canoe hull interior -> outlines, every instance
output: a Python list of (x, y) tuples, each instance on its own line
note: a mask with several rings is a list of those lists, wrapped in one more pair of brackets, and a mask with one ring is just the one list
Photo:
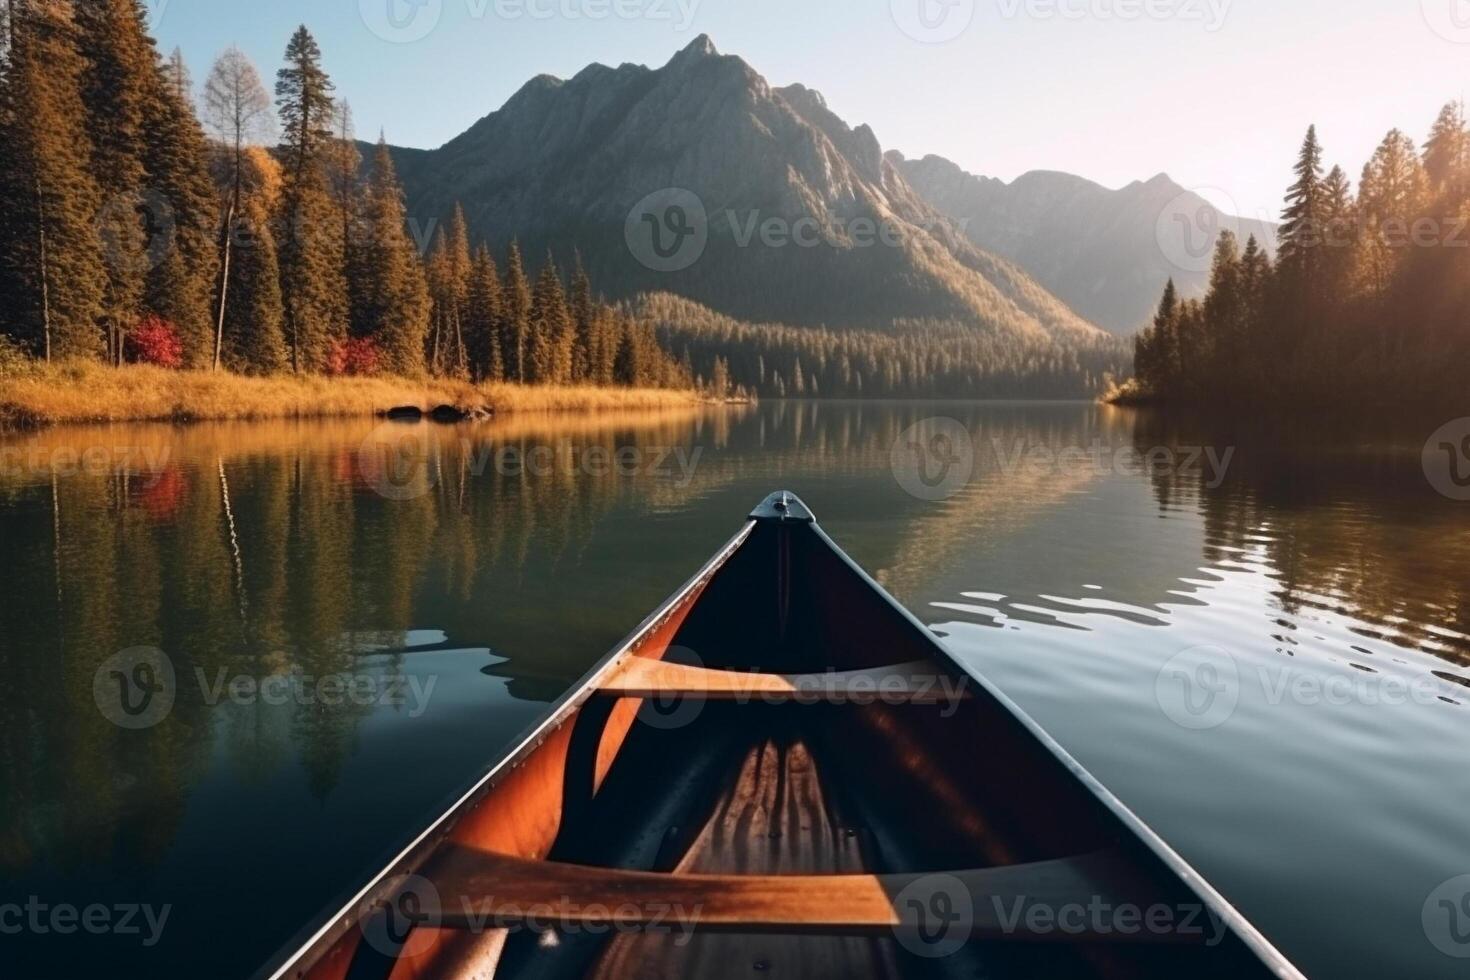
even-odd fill
[[(1000, 694), (952, 660), (935, 639), (848, 559), (795, 502), (779, 512), (768, 502), (724, 550), (554, 708), (548, 719), (346, 907), (282, 960), (272, 976), (335, 980), (358, 978), (789, 976), (1142, 977), (1292, 977), (1300, 975), (1254, 929)], [(700, 669), (641, 671), (633, 690), (668, 685), (659, 697), (626, 696), (614, 681), (630, 672), (630, 657)]]

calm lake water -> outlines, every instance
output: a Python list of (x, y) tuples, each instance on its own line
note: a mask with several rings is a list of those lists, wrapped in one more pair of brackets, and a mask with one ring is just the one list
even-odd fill
[[(1470, 506), (1434, 491), (1420, 457), (1426, 432), (1373, 440), (1172, 430), (1143, 415), (1086, 405), (785, 403), (657, 416), (504, 421), (456, 428), (349, 422), (79, 428), (0, 437), (0, 537), (7, 560), (0, 612), (0, 902), (105, 907), (113, 924), (134, 904), (134, 934), (0, 934), (0, 955), (27, 976), (70, 977), (102, 964), (109, 975), (249, 977), (310, 918), (359, 884), (736, 529), (747, 510), (772, 488), (800, 492), (835, 538), (970, 664), (996, 681), (1208, 877), (1312, 977), (1464, 977), (1470, 952), (1470, 885), (1446, 883), (1470, 870)], [(162, 692), (152, 701), (119, 702), (113, 670)], [(432, 465), (403, 472), (392, 463), (405, 437)], [(914, 442), (939, 454), (911, 458)]]

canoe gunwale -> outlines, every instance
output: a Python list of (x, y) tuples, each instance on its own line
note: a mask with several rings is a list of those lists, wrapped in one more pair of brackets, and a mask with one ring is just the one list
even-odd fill
[(807, 525), (853, 573), (860, 577), (877, 595), (921, 634), (937, 658), (952, 665), (971, 679), (1062, 764), (1071, 776), (1081, 784), (1172, 873), (1176, 875), (1187, 890), (1200, 898), (1261, 961), (1263, 965), (1284, 980), (1307, 980), (1306, 976), (1184, 858), (1118, 797), (1094, 776), (1019, 705), (989, 680), (985, 675), (950, 652), (927, 626), (883, 588), (834, 541), (815, 520)]
[(361, 912), (396, 889), (404, 875), (412, 874), (452, 832), (459, 817), (473, 809), (510, 772), (541, 747), (544, 741), (597, 693), (599, 683), (637, 653), (638, 646), (687, 603), (694, 601), (713, 577), (745, 543), (758, 523), (749, 520), (696, 572), (553, 703), (546, 716), (512, 740), (512, 747), (493, 763), (435, 819), (417, 835), (379, 872), (304, 937), (291, 939), (254, 975), (259, 980), (280, 980), (303, 975), (361, 922)]

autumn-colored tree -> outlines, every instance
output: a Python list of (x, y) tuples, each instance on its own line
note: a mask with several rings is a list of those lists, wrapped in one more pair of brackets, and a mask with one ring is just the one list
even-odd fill
[(95, 180), (83, 90), (89, 72), (78, 47), (78, 32), (70, 4), (61, 0), (30, 0), (9, 6), (8, 50), (4, 72), (0, 75), (0, 187), (6, 206), (0, 210), (0, 295), (5, 311), (3, 328), (38, 357), (98, 356), (105, 349), (98, 323), (110, 283), (105, 273), (97, 219), (104, 199)]
[(424, 344), (430, 317), (430, 296), (424, 273), (406, 228), (404, 202), (387, 142), (380, 138), (375, 154), (358, 225), (358, 238), (349, 275), (353, 300), (352, 322), (357, 335), (376, 339), (385, 370), (409, 376), (421, 374), (424, 368)]

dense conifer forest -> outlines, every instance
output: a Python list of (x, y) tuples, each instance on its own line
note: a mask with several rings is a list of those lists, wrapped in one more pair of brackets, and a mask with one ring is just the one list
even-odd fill
[(981, 331), (967, 324), (935, 320), (899, 321), (891, 330), (841, 330), (743, 322), (717, 313), (681, 297), (661, 292), (639, 297), (627, 306), (636, 319), (654, 322), (661, 344), (677, 358), (683, 369), (721, 391), (732, 386), (764, 397), (991, 398), (1089, 398), (1097, 396), (1113, 377), (1126, 373), (1129, 361), (1124, 340), (1110, 336), (1064, 346), (1042, 335), (1026, 343)]
[(1451, 103), (1438, 115), (1422, 148), (1400, 130), (1389, 132), (1364, 168), (1356, 190), (1342, 167), (1325, 168), (1323, 148), (1313, 127), (1301, 147), (1283, 217), (1278, 260), (1273, 264), (1253, 237), (1242, 244), (1228, 231), (1217, 240), (1210, 291), (1202, 301), (1181, 301), (1170, 282), (1153, 323), (1136, 338), (1136, 380), (1124, 388), (1122, 399), (1217, 407), (1272, 406), (1286, 403), (1351, 407), (1440, 406), (1463, 397), (1470, 370), (1470, 133), (1463, 103)]
[(499, 256), (469, 238), (461, 211), (421, 242), (412, 237), (393, 163), (381, 138), (371, 161), (361, 161), (348, 104), (337, 97), (315, 38), (303, 26), (289, 39), (271, 94), (256, 68), (233, 46), (215, 59), (196, 102), (193, 82), (180, 52), (163, 58), (146, 30), (146, 12), (139, 0), (7, 0), (0, 18), (0, 360), (90, 360), (263, 374), (424, 374), (478, 381), (685, 387), (692, 381), (659, 348), (651, 328), (598, 301), (578, 259), (566, 270), (550, 254), (526, 260), (515, 245)]

